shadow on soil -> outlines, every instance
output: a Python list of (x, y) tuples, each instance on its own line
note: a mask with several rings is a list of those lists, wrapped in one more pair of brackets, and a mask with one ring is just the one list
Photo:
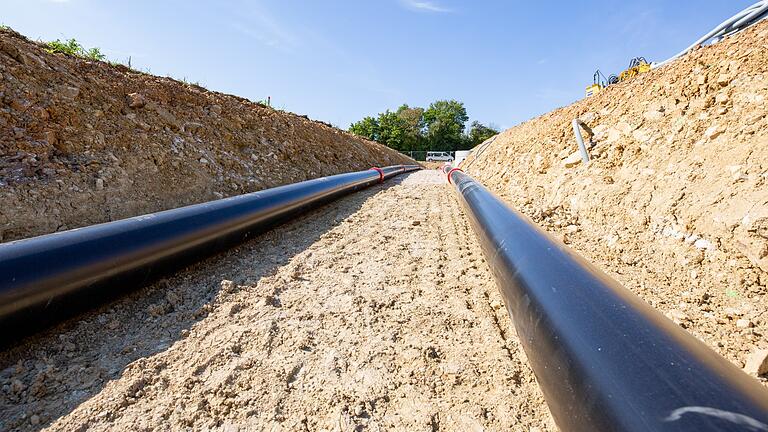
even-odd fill
[[(152, 356), (168, 349), (192, 326), (206, 317), (205, 308), (219, 293), (222, 280), (230, 280), (239, 285), (255, 284), (262, 277), (271, 275), (348, 217), (360, 209), (364, 202), (385, 189), (400, 183), (407, 175), (388, 180), (385, 184), (374, 186), (325, 205), (223, 253), (188, 267), (177, 273), (104, 306), (69, 320), (42, 333), (28, 338), (0, 353), (0, 430), (39, 430), (71, 412), (81, 404), (100, 392), (109, 381), (120, 377), (127, 365), (139, 359)], [(169, 299), (169, 291), (182, 294)]]

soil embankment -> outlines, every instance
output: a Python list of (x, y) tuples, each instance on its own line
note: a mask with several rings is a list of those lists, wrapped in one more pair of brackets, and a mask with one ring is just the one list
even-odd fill
[(393, 150), (316, 121), (186, 83), (135, 71), (127, 67), (45, 52), (42, 46), (8, 29), (0, 30), (0, 203), (0, 241), (7, 241), (105, 222), (338, 173), (413, 161)]
[[(671, 64), (608, 88), (599, 94), (531, 120), (503, 132), (463, 162), (464, 169), (545, 228), (559, 235), (564, 241), (735, 364), (744, 366), (749, 356), (768, 345), (768, 135), (768, 21), (716, 44), (696, 50)], [(570, 121), (580, 117), (594, 132), (590, 166), (581, 164)]]

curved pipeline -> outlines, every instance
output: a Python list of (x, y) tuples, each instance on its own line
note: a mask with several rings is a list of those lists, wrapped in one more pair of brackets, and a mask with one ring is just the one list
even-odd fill
[(507, 206), (484, 187), (463, 172), (454, 170), (450, 175), (482, 248), (554, 418), (562, 431), (763, 431), (768, 430), (768, 390), (595, 267), (548, 235), (525, 217)]
[(402, 173), (421, 168), (416, 165), (398, 165), (384, 168), (329, 176), (219, 200), (37, 237), (0, 244), (0, 328), (5, 329), (0, 336), (0, 342), (7, 343), (57, 320), (112, 298), (125, 291), (144, 285), (162, 275), (185, 266), (243, 241), (304, 211), (341, 196), (372, 185)]

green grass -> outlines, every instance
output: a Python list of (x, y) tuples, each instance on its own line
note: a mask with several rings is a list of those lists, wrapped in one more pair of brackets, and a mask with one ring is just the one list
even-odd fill
[(66, 41), (58, 40), (46, 42), (46, 50), (50, 53), (61, 53), (87, 59), (99, 61), (103, 61), (107, 58), (97, 47), (86, 49), (75, 39), (73, 38)]
[(167, 77), (174, 80), (179, 81), (186, 85), (199, 87), (204, 88), (204, 86), (198, 81), (191, 81), (185, 76), (181, 78), (176, 78), (170, 75), (167, 75)]

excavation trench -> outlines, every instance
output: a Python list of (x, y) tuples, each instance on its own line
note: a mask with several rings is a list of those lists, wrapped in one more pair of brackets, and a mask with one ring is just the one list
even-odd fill
[(94, 430), (191, 428), (317, 429), (428, 430), (446, 426), (471, 430), (551, 429), (555, 428), (474, 236), (449, 185), (438, 170), (416, 172), (340, 199), (234, 249), (91, 313), (61, 325), (2, 354), (0, 381), (12, 383), (0, 395), (0, 429)]

